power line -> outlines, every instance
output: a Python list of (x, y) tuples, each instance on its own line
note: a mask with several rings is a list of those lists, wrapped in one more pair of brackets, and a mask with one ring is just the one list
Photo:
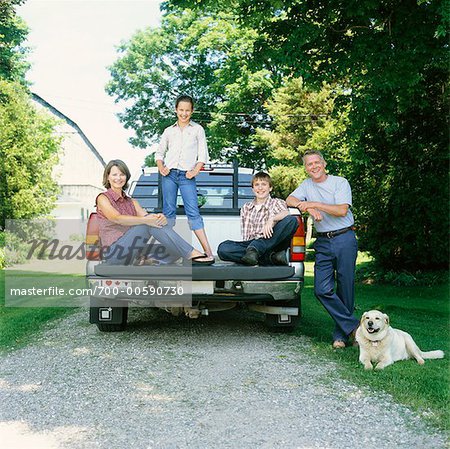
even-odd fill
[[(245, 117), (257, 115), (260, 116), (271, 117), (269, 114), (261, 112), (236, 112), (232, 111), (228, 112), (224, 112), (215, 110), (195, 110), (193, 111), (193, 115), (204, 114), (215, 114), (229, 116), (240, 116)], [(108, 102), (97, 101), (83, 98), (78, 98), (63, 96), (59, 96), (57, 95), (52, 97), (56, 99), (68, 100), (77, 102), (97, 104), (110, 105), (110, 103)], [(310, 114), (285, 114), (284, 117), (308, 117), (312, 118), (321, 117), (327, 117), (331, 114), (308, 113)], [(103, 109), (85, 108), (92, 111), (105, 112), (112, 112), (116, 113), (119, 111), (112, 109)], [(163, 108), (159, 110), (162, 112), (173, 114), (175, 115), (175, 110), (167, 108)]]

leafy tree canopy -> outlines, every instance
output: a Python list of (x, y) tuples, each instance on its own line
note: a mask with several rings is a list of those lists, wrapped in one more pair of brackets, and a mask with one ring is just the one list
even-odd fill
[(4, 228), (6, 219), (22, 219), (45, 215), (53, 209), (58, 189), (56, 182), (52, 180), (52, 168), (58, 161), (57, 155), (59, 148), (59, 139), (54, 136), (54, 121), (43, 114), (37, 112), (32, 103), (25, 79), (25, 73), (29, 66), (26, 57), (27, 49), (22, 46), (28, 32), (26, 25), (16, 14), (15, 8), (25, 0), (0, 0), (0, 229)]
[(264, 161), (264, 152), (253, 144), (256, 127), (268, 124), (268, 116), (262, 105), (270, 95), (274, 86), (279, 85), (281, 78), (269, 64), (254, 64), (253, 52), (257, 34), (251, 29), (243, 29), (239, 27), (232, 13), (223, 11), (214, 15), (198, 13), (188, 9), (165, 14), (160, 28), (140, 31), (128, 42), (122, 44), (119, 48), (120, 57), (110, 68), (112, 78), (106, 90), (119, 101), (123, 101), (126, 108), (120, 117), (125, 126), (134, 130), (136, 135), (130, 140), (133, 145), (144, 148), (157, 139), (163, 129), (175, 120), (173, 110), (176, 97), (183, 92), (192, 95), (196, 100), (194, 119), (205, 127), (209, 135), (208, 141), (212, 158), (227, 160), (237, 157), (244, 166), (249, 163), (261, 165)]
[(32, 104), (27, 91), (17, 83), (0, 80), (0, 227), (4, 229), (5, 219), (26, 219), (46, 214), (50, 212), (54, 206), (58, 189), (56, 182), (52, 178), (52, 167), (56, 164), (59, 147), (59, 141), (53, 135), (55, 122), (44, 114), (38, 113)]
[[(414, 270), (441, 267), (448, 268), (448, 121), (448, 29), (450, 9), (447, 0), (402, 0), (397, 2), (382, 0), (335, 0), (331, 2), (319, 2), (312, 0), (226, 0), (220, 3), (209, 0), (169, 0), (164, 7), (169, 11), (179, 8), (190, 8), (208, 12), (212, 16), (225, 8), (234, 11), (240, 28), (255, 31), (251, 64), (256, 67), (267, 61), (283, 75), (301, 77), (306, 85), (319, 87), (324, 82), (341, 86), (342, 95), (334, 100), (336, 112), (349, 114), (342, 142), (348, 147), (350, 159), (347, 172), (354, 191), (354, 208), (360, 229), (358, 234), (361, 248), (370, 251), (385, 268)], [(281, 136), (268, 134), (267, 138), (278, 139), (277, 145), (284, 143)]]
[(284, 79), (282, 87), (275, 90), (272, 98), (268, 100), (265, 106), (273, 121), (272, 129), (257, 129), (257, 143), (269, 147), (270, 173), (274, 179), (275, 191), (282, 197), (286, 197), (305, 179), (306, 175), (303, 166), (302, 155), (308, 149), (321, 150), (327, 160), (328, 169), (335, 174), (346, 174), (348, 167), (348, 147), (345, 142), (345, 135), (348, 114), (343, 108), (336, 114), (334, 104), (336, 98), (343, 94), (339, 88), (324, 83), (320, 90), (308, 89), (301, 78)]
[(22, 45), (28, 33), (26, 25), (22, 19), (16, 15), (14, 8), (24, 2), (24, 0), (0, 0), (0, 78), (16, 81), (23, 83), (25, 82), (25, 74), (29, 66), (25, 58), (27, 51)]

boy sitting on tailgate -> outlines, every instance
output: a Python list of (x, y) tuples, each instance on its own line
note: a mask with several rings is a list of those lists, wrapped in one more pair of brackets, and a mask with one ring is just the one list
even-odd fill
[(252, 189), (255, 195), (254, 199), (243, 206), (240, 213), (243, 241), (234, 241), (228, 240), (221, 243), (218, 248), (218, 255), (222, 260), (235, 262), (251, 266), (258, 265), (288, 265), (286, 250), (290, 245), (291, 240), (298, 226), (296, 218), (290, 215), (285, 200), (270, 197), (272, 189), (272, 181), (268, 173), (258, 172), (252, 179)]

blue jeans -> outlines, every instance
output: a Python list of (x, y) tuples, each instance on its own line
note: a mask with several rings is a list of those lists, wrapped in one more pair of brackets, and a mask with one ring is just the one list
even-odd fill
[(177, 195), (179, 188), (183, 200), (185, 212), (188, 219), (188, 222), (191, 230), (204, 229), (204, 223), (199, 211), (196, 184), (195, 178), (189, 179), (186, 178), (186, 171), (171, 169), (168, 175), (162, 177), (163, 209), (163, 213), (166, 217), (170, 226), (174, 226), (176, 218)]
[[(174, 262), (181, 257), (185, 258), (189, 258), (194, 248), (174, 231), (173, 228), (167, 225), (161, 228), (151, 227), (147, 225), (138, 225), (131, 228), (107, 249), (103, 256), (107, 264), (114, 265), (131, 265), (138, 255), (145, 255), (156, 259), (165, 264)], [(161, 244), (148, 241), (152, 237)]]
[(359, 322), (354, 315), (354, 277), (357, 252), (357, 243), (354, 231), (349, 231), (332, 238), (318, 237), (314, 244), (315, 253), (314, 284), (315, 295), (335, 321), (335, 328), (333, 334), (333, 340), (347, 341), (350, 333), (358, 326)]
[(270, 258), (271, 253), (286, 250), (290, 245), (291, 239), (298, 227), (297, 219), (292, 216), (287, 216), (274, 225), (272, 237), (268, 238), (261, 238), (245, 241), (234, 241), (228, 240), (221, 243), (218, 248), (218, 254), (220, 258), (225, 261), (230, 261), (239, 263), (249, 247), (254, 248), (258, 253), (261, 265), (272, 265)]

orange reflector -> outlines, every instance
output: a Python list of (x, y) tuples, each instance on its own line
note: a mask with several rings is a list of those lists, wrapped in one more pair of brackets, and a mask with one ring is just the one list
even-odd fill
[(293, 247), (294, 246), (305, 246), (305, 237), (303, 236), (294, 236), (292, 240)]
[(299, 225), (292, 239), (289, 253), (290, 261), (295, 262), (303, 262), (305, 259), (305, 233), (303, 220), (301, 215), (296, 215), (295, 217)]
[(97, 235), (86, 235), (86, 239), (85, 240), (87, 245), (97, 245), (99, 242), (99, 236)]

